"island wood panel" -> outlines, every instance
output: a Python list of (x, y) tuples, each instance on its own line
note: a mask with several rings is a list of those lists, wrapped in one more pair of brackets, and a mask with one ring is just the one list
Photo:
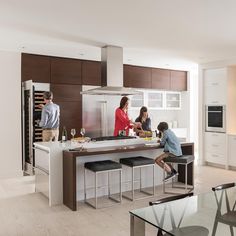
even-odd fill
[(187, 91), (187, 72), (185, 71), (177, 71), (171, 70), (171, 74), (170, 75), (171, 79), (169, 80), (171, 80), (170, 85), (170, 90), (179, 91)]
[(140, 88), (151, 88), (151, 83), (152, 85), (151, 78), (151, 68), (145, 67), (134, 66), (128, 65), (124, 65), (124, 79), (123, 77), (125, 87)]
[(101, 62), (91, 61), (82, 61), (82, 84), (85, 85), (101, 86)]
[[(64, 157), (63, 160), (63, 204), (65, 205), (74, 211), (78, 210), (77, 209), (76, 189), (76, 157), (75, 159), (73, 153), (67, 153), (67, 155), (66, 160)], [(76, 191), (71, 191), (74, 190)]]
[(81, 65), (81, 60), (76, 59), (62, 58), (52, 57), (51, 60), (51, 83), (62, 84), (82, 84), (82, 78), (81, 70), (82, 72)]
[(171, 76), (170, 70), (154, 68), (152, 68), (152, 86), (151, 84), (152, 89), (170, 90), (170, 80)]
[(46, 83), (50, 83), (50, 57), (48, 56), (37, 55), (22, 53), (21, 58), (21, 80), (24, 81), (31, 80), (34, 82)]

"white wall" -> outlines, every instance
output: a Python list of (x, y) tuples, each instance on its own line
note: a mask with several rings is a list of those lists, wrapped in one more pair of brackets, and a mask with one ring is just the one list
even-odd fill
[(0, 178), (10, 177), (14, 177), (22, 175), (21, 166), (21, 100), (21, 54), (14, 52), (8, 52), (0, 51), (0, 79), (1, 83), (0, 104), (1, 109), (0, 122), (0, 129), (1, 133), (0, 138), (0, 146), (1, 150), (0, 159)]

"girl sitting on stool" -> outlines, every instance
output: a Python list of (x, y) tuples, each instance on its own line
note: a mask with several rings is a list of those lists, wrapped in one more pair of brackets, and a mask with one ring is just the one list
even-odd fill
[(168, 128), (168, 124), (165, 122), (160, 122), (157, 128), (159, 132), (159, 137), (160, 135), (161, 140), (159, 141), (161, 146), (164, 146), (164, 153), (159, 156), (155, 159), (156, 164), (157, 164), (167, 172), (167, 177), (163, 180), (166, 181), (172, 178), (177, 175), (178, 175), (178, 173), (172, 166), (165, 163), (163, 159), (164, 159), (168, 157), (175, 157), (182, 156), (182, 152), (179, 140), (178, 139), (174, 133), (174, 132), (169, 129)]

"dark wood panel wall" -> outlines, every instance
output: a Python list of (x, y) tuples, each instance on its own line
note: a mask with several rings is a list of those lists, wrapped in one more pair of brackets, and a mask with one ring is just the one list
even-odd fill
[(35, 82), (50, 83), (50, 57), (46, 56), (35, 55), (27, 54), (22, 54), (21, 65), (21, 77), (22, 81), (24, 81), (31, 80)]
[(180, 71), (164, 69), (144, 67), (127, 65), (124, 65), (124, 87), (143, 88), (156, 89), (160, 90), (181, 91), (187, 91), (187, 71)]
[(151, 88), (151, 68), (135, 66), (125, 65), (124, 68), (124, 86), (126, 87), (145, 88)]

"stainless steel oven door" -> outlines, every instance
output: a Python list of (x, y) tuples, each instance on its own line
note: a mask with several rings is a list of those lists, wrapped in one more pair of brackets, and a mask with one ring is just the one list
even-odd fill
[(226, 131), (226, 109), (225, 105), (217, 106), (211, 106), (207, 105), (206, 108), (205, 115), (206, 113), (206, 131), (213, 132), (220, 132), (225, 133)]

